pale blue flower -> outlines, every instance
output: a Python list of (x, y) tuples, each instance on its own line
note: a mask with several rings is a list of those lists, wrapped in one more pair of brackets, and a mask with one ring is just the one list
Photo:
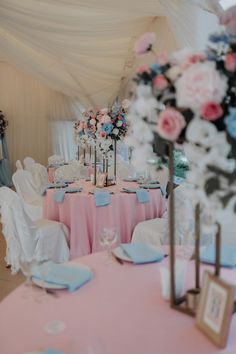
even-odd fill
[(231, 137), (235, 138), (236, 140), (236, 108), (230, 108), (229, 111), (230, 112), (228, 116), (226, 116), (225, 120), (224, 118), (224, 122), (226, 126), (227, 131)]

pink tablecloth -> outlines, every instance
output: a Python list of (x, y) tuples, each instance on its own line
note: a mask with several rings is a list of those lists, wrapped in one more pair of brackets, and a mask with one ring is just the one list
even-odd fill
[[(129, 264), (121, 265), (117, 263), (108, 265), (104, 263), (105, 256), (103, 252), (81, 258), (80, 262), (90, 266), (94, 272), (94, 278), (80, 289), (73, 293), (69, 293), (63, 290), (58, 291), (58, 297), (48, 296), (39, 302), (37, 300), (38, 295), (30, 296), (27, 289), (23, 284), (0, 304), (0, 354), (23, 354), (36, 350), (45, 350), (52, 347), (64, 353), (73, 353), (78, 354), (90, 346), (100, 342), (101, 351), (95, 350), (85, 352), (96, 354), (236, 354), (236, 315), (233, 316), (227, 347), (223, 350), (219, 349), (209, 341), (207, 337), (197, 329), (193, 318), (170, 309), (168, 302), (164, 301), (161, 295), (159, 264), (153, 264), (136, 266)], [(64, 322), (66, 330), (57, 334), (50, 334), (45, 331), (45, 325), (56, 320)], [(225, 270), (227, 277), (236, 285), (236, 270)], [(188, 278), (194, 278), (190, 270)], [(36, 290), (38, 294), (42, 290)]]
[(70, 228), (70, 252), (71, 258), (75, 258), (84, 255), (101, 250), (102, 248), (99, 242), (99, 235), (104, 227), (118, 226), (119, 238), (118, 242), (130, 242), (134, 228), (139, 222), (154, 218), (161, 217), (165, 209), (165, 201), (159, 189), (150, 190), (150, 202), (144, 204), (137, 201), (136, 194), (128, 194), (119, 192), (122, 186), (131, 187), (137, 187), (137, 184), (131, 183), (125, 183), (119, 186), (109, 187), (109, 190), (113, 190), (115, 194), (111, 196), (111, 205), (104, 207), (95, 207), (95, 200), (93, 195), (88, 194), (89, 190), (93, 189), (91, 182), (80, 182), (83, 187), (83, 192), (80, 193), (66, 194), (63, 203), (57, 203), (53, 201), (53, 190), (48, 190), (44, 200), (44, 208), (43, 213), (45, 218), (61, 222)]

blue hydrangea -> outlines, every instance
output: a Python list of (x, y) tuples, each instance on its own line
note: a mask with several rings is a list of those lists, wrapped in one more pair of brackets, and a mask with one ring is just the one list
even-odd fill
[(156, 63), (152, 64), (150, 67), (153, 71), (157, 73), (160, 72), (160, 65)]
[(110, 123), (105, 123), (102, 128), (102, 130), (106, 132), (108, 135), (111, 134), (111, 133), (113, 129), (113, 125)]
[(230, 113), (229, 115), (225, 117), (224, 122), (226, 126), (227, 131), (231, 137), (235, 138), (236, 140), (236, 108), (231, 108), (229, 109)]
[(222, 42), (225, 43), (229, 43), (229, 35), (225, 33), (215, 33), (209, 36), (209, 41), (211, 41), (213, 43), (218, 43)]

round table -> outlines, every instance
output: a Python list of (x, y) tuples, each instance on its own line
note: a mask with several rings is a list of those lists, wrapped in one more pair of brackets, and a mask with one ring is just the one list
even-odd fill
[[(93, 351), (93, 354), (212, 354), (236, 354), (236, 316), (233, 317), (227, 346), (223, 351), (216, 347), (196, 326), (193, 318), (170, 309), (169, 303), (162, 299), (160, 282), (159, 267), (168, 261), (168, 257), (161, 263), (142, 265), (127, 264), (122, 265), (115, 261), (108, 266), (105, 262), (105, 253), (98, 253), (72, 261), (82, 263), (92, 268), (94, 276), (91, 281), (73, 293), (62, 290), (57, 291), (58, 296), (47, 295), (41, 302), (37, 302), (34, 296), (25, 296), (29, 290), (23, 284), (2, 301), (0, 305), (0, 354), (23, 354), (38, 350), (53, 348), (66, 354), (73, 353), (79, 354), (84, 349), (99, 344), (101, 350)], [(53, 320), (62, 321), (65, 325), (65, 330), (56, 334), (50, 334), (45, 331), (45, 326)], [(223, 274), (236, 283), (236, 270), (222, 270)], [(191, 264), (188, 275), (189, 286), (193, 281), (193, 274)], [(41, 288), (35, 292), (42, 292)]]
[(160, 189), (154, 189), (149, 191), (150, 199), (149, 203), (139, 203), (135, 193), (121, 193), (122, 187), (133, 188), (138, 188), (137, 183), (127, 182), (120, 182), (116, 185), (108, 188), (112, 192), (110, 205), (102, 207), (96, 207), (95, 202), (94, 195), (89, 194), (94, 188), (90, 182), (82, 180), (78, 183), (84, 190), (79, 193), (66, 193), (63, 203), (56, 203), (53, 199), (53, 194), (56, 190), (48, 189), (44, 200), (43, 212), (44, 218), (64, 223), (70, 230), (70, 255), (71, 259), (101, 250), (103, 249), (99, 242), (99, 236), (103, 228), (116, 226), (118, 228), (119, 238), (118, 242), (130, 242), (134, 228), (138, 223), (147, 220), (162, 217), (165, 210), (165, 200)]

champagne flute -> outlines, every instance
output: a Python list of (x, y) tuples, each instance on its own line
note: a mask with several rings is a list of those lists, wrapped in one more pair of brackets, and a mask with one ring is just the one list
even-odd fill
[(107, 249), (107, 260), (109, 264), (112, 259), (112, 253), (111, 246), (117, 241), (118, 233), (117, 227), (112, 227), (108, 228), (103, 228), (103, 229), (100, 235), (100, 244)]

